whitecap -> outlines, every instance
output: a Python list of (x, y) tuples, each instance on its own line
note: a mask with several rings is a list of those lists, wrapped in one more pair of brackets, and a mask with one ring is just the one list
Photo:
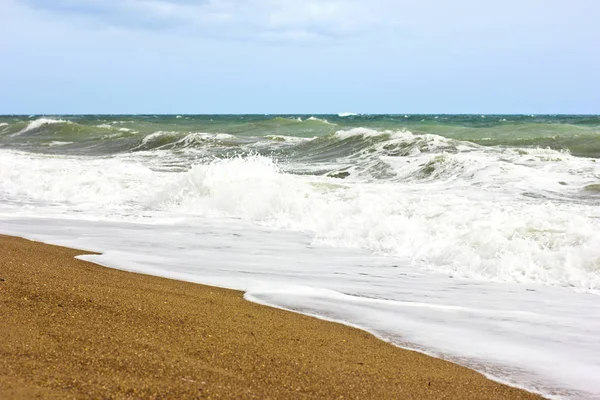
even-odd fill
[(48, 144), (49, 147), (62, 146), (71, 144), (74, 142), (64, 141), (53, 141)]
[(312, 140), (315, 138), (309, 138), (293, 136), (279, 135), (267, 135), (263, 137), (274, 141), (277, 141), (295, 143), (305, 142), (306, 141)]
[(305, 120), (308, 121), (314, 121), (324, 123), (330, 125), (335, 125), (329, 122), (325, 119), (318, 118), (313, 116), (312, 116)]
[(56, 124), (70, 124), (73, 122), (66, 120), (58, 119), (44, 118), (40, 118), (30, 122), (24, 129), (10, 136), (14, 137), (22, 134), (39, 128), (45, 125)]

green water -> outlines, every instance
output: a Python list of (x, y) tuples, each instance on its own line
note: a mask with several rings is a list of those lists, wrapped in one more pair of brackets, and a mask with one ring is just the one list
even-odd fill
[[(21, 149), (28, 151), (74, 154), (110, 154), (173, 147), (183, 144), (188, 147), (207, 147), (219, 145), (234, 147), (260, 141), (269, 141), (275, 146), (286, 141), (285, 137), (308, 138), (328, 138), (336, 132), (359, 128), (365, 128), (379, 133), (409, 131), (416, 135), (435, 135), (485, 146), (501, 146), (523, 148), (539, 147), (567, 151), (576, 156), (596, 158), (600, 157), (600, 116), (594, 115), (484, 115), (356, 115), (341, 117), (336, 115), (164, 115), (70, 115), (64, 116), (0, 116), (0, 147)], [(217, 138), (218, 143), (191, 137), (186, 141), (181, 140), (187, 136), (198, 133), (225, 134), (233, 136)]]

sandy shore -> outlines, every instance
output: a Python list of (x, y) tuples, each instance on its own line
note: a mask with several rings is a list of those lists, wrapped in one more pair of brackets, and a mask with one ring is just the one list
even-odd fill
[(357, 329), (247, 302), (240, 292), (114, 270), (74, 259), (81, 251), (38, 243), (0, 235), (0, 399), (56, 398), (155, 398), (159, 399), (194, 398), (328, 398), (395, 399), (503, 399), (540, 398), (535, 395), (490, 381), (478, 373), (451, 363), (395, 347)]

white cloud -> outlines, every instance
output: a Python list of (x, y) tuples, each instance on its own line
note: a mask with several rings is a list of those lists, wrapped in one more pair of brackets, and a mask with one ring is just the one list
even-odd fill
[(483, 46), (490, 48), (539, 47), (540, 43), (550, 47), (565, 42), (565, 48), (574, 43), (568, 39), (576, 37), (582, 42), (597, 33), (599, 10), (596, 0), (575, 0), (567, 6), (560, 0), (507, 0), (503, 2), (482, 2), (478, 0), (459, 0), (451, 2), (443, 0), (51, 0), (0, 0), (0, 4), (4, 2), (18, 2), (38, 11), (50, 12), (65, 25), (74, 23), (120, 29), (159, 32), (166, 30), (187, 36), (248, 41), (255, 40), (282, 42), (341, 42), (354, 38), (366, 38), (378, 44), (385, 43), (391, 51), (401, 51), (407, 47), (433, 47), (462, 49)]
[(46, 10), (65, 17), (74, 15), (114, 27), (133, 29), (164, 29), (198, 33), (203, 35), (245, 39), (256, 38), (268, 40), (303, 41), (326, 38), (348, 37), (366, 32), (371, 25), (381, 22), (374, 11), (377, 7), (360, 0), (341, 1), (336, 0), (208, 0), (197, 2), (182, 0), (59, 0), (50, 2), (46, 0), (24, 0), (30, 7)]

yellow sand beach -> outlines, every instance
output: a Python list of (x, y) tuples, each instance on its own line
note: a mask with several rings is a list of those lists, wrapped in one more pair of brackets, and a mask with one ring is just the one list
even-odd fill
[(460, 366), (388, 344), (361, 330), (245, 301), (241, 292), (114, 270), (73, 258), (86, 252), (0, 235), (0, 399), (58, 398), (122, 399), (245, 398), (274, 399), (302, 398), (338, 399), (535, 399), (536, 395), (491, 381), (480, 374)]

